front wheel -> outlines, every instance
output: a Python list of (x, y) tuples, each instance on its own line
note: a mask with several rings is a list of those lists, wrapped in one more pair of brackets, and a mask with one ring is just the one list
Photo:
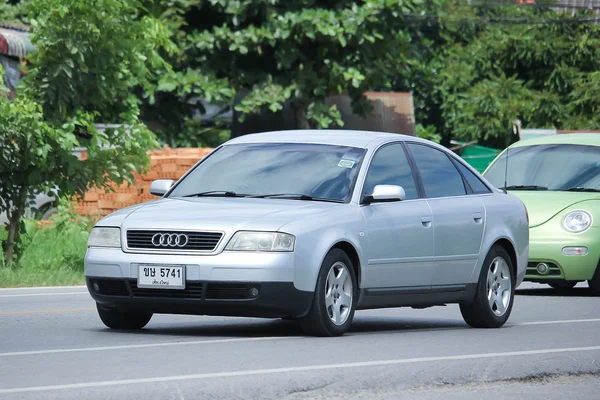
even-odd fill
[(152, 317), (151, 313), (122, 312), (115, 309), (108, 308), (104, 308), (97, 304), (97, 309), (101, 320), (107, 327), (112, 329), (133, 330), (138, 330), (146, 326)]
[(502, 246), (494, 246), (487, 255), (482, 268), (476, 290), (475, 297), (471, 303), (464, 303), (460, 304), (461, 313), (466, 323), (472, 327), (477, 328), (498, 328), (504, 325), (510, 315), (513, 303), (515, 288), (514, 268), (507, 252)]
[(592, 279), (588, 281), (588, 285), (591, 291), (594, 295), (600, 296), (600, 263), (599, 263)]
[(577, 285), (577, 281), (559, 281), (561, 280), (554, 282), (548, 282), (547, 284), (552, 288), (558, 291), (565, 291), (569, 290), (573, 288)]
[(321, 336), (340, 336), (348, 331), (354, 315), (357, 298), (358, 289), (353, 265), (346, 253), (339, 249), (333, 249), (328, 254), (322, 264), (318, 277), (312, 305), (308, 314), (300, 320), (301, 327), (306, 333)]

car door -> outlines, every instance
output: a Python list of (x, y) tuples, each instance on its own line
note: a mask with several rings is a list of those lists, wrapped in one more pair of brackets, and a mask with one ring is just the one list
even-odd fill
[(479, 255), (485, 224), (485, 209), (483, 203), (478, 196), (467, 193), (472, 191), (457, 168), (455, 164), (445, 152), (424, 144), (410, 143), (408, 147), (414, 159), (423, 187), (426, 198), (433, 215), (434, 246), (435, 266), (433, 271), (432, 286), (438, 286), (467, 283), (474, 269)]
[(419, 198), (415, 176), (404, 147), (400, 142), (382, 146), (372, 158), (363, 187), (363, 197), (371, 194), (375, 185), (401, 185), (406, 193), (405, 201), (374, 203), (363, 205), (361, 209), (366, 221), (366, 233), (368, 241), (366, 252), (368, 264), (363, 270), (363, 288), (381, 288), (422, 287), (429, 290), (432, 275), (433, 261), (433, 244), (432, 213), (425, 199)]

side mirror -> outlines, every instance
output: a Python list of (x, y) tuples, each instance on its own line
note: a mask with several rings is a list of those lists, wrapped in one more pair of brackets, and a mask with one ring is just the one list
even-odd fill
[(392, 185), (376, 185), (373, 190), (373, 193), (365, 198), (365, 203), (370, 204), (370, 203), (383, 202), (402, 201), (406, 199), (405, 191), (402, 186)]
[(153, 195), (158, 196), (162, 196), (168, 192), (171, 188), (173, 186), (174, 182), (173, 180), (156, 180), (151, 183), (150, 189), (150, 193)]

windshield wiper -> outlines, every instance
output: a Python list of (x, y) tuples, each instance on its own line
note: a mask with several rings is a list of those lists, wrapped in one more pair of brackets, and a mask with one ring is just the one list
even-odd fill
[(513, 186), (509, 186), (501, 188), (499, 189), (514, 190), (522, 190), (526, 191), (530, 190), (533, 191), (540, 190), (538, 191), (548, 190), (548, 188), (543, 186), (531, 185), (511, 185)]
[(230, 191), (220, 190), (217, 190), (213, 191), (209, 191), (185, 195), (182, 197), (201, 197), (205, 196), (224, 197), (246, 197), (246, 195), (242, 194), (237, 194), (236, 192)]
[(571, 187), (571, 188), (560, 190), (563, 191), (582, 192), (600, 192), (600, 189), (591, 188), (581, 187)]
[(325, 198), (315, 197), (304, 194), (279, 193), (281, 194), (269, 194), (263, 195), (247, 196), (253, 198), (284, 198), (296, 200), (313, 201), (329, 202), (336, 203), (344, 203), (344, 201), (342, 200)]

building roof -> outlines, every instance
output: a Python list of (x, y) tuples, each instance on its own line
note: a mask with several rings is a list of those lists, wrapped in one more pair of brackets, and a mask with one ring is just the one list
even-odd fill
[(23, 57), (35, 49), (29, 38), (29, 33), (21, 29), (17, 26), (14, 28), (7, 28), (12, 25), (6, 24), (0, 24), (0, 54), (2, 54), (14, 57)]

